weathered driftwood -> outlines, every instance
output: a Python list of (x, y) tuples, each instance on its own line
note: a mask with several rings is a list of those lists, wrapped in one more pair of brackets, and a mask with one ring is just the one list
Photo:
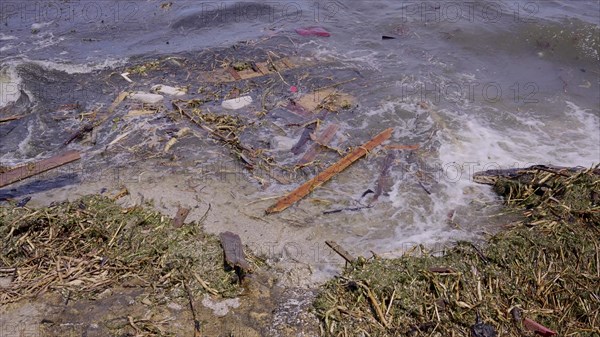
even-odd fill
[(392, 133), (393, 129), (389, 128), (379, 134), (368, 142), (357, 148), (337, 162), (323, 171), (315, 177), (306, 182), (296, 189), (280, 199), (279, 199), (277, 203), (266, 210), (267, 215), (268, 214), (280, 212), (286, 209), (291, 205), (298, 201), (329, 180), (335, 175), (340, 172), (365, 155), (374, 148), (390, 138)]
[(232, 267), (237, 269), (238, 268), (244, 272), (250, 272), (251, 268), (249, 264), (246, 260), (244, 255), (242, 243), (240, 238), (237, 234), (227, 231), (219, 234), (220, 239), (223, 249), (226, 263)]
[(0, 175), (0, 188), (44, 172), (61, 166), (80, 159), (80, 154), (76, 151), (69, 151), (49, 158), (33, 163), (25, 164), (25, 165), (17, 167), (1, 174)]

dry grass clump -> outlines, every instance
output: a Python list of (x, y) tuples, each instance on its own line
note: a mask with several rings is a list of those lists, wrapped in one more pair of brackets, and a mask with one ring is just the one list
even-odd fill
[(156, 212), (137, 207), (123, 209), (109, 198), (98, 196), (89, 196), (73, 202), (60, 203), (46, 208), (35, 209), (8, 207), (0, 208), (0, 278), (4, 281), (0, 291), (0, 304), (12, 302), (48, 291), (58, 291), (71, 298), (92, 297), (106, 289), (115, 286), (138, 286), (164, 290), (187, 283), (195, 289), (225, 296), (236, 295), (240, 289), (233, 281), (234, 273), (223, 269), (223, 253), (217, 238), (201, 232), (199, 224), (193, 223), (176, 230), (169, 219)]
[(522, 318), (529, 318), (564, 336), (598, 336), (600, 332), (600, 209), (599, 187), (600, 176), (591, 169), (579, 172), (557, 173), (538, 171), (527, 180), (511, 179), (499, 179), (495, 188), (506, 196), (508, 204), (525, 210), (525, 218), (510, 229), (495, 235), (483, 249), (461, 241), (439, 258), (421, 250), (419, 256), (413, 253), (391, 260), (376, 259), (355, 263), (340, 276), (324, 285), (315, 303), (315, 309), (322, 322), (323, 336), (469, 336), (478, 311), (484, 322), (493, 326), (500, 336), (515, 336), (534, 335), (522, 325)]

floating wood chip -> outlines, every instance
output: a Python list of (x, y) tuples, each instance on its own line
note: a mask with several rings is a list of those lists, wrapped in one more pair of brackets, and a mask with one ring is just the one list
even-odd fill
[(301, 166), (311, 162), (315, 159), (320, 150), (321, 146), (328, 146), (333, 139), (336, 133), (339, 128), (339, 126), (335, 124), (332, 124), (327, 126), (323, 132), (315, 139), (315, 144), (306, 152), (302, 158), (298, 161), (297, 166)]
[(22, 180), (69, 163), (80, 159), (80, 154), (76, 151), (70, 151), (36, 162), (17, 167), (1, 174), (0, 175), (0, 188)]
[(213, 83), (231, 82), (263, 76), (276, 73), (276, 71), (271, 69), (273, 65), (278, 71), (288, 70), (302, 66), (309, 65), (315, 62), (311, 60), (305, 61), (299, 59), (283, 58), (272, 62), (260, 62), (254, 63), (255, 67), (241, 70), (238, 71), (231, 67), (224, 69), (217, 69), (210, 71), (201, 72), (199, 78), (206, 82)]
[(334, 241), (325, 241), (326, 244), (332, 249), (349, 263), (352, 263), (355, 259), (353, 256), (338, 244)]
[(223, 249), (225, 256), (226, 261), (231, 267), (238, 268), (245, 272), (251, 271), (251, 268), (249, 264), (246, 260), (244, 255), (242, 243), (240, 238), (237, 234), (227, 231), (219, 234), (220, 239)]
[(333, 165), (329, 167), (315, 177), (305, 183), (284, 197), (280, 199), (277, 203), (266, 210), (266, 214), (270, 214), (280, 212), (286, 209), (291, 205), (298, 201), (329, 180), (335, 175), (350, 166), (351, 164), (365, 155), (374, 148), (390, 138), (392, 133), (393, 129), (389, 128), (379, 134), (368, 142), (354, 150)]
[(108, 111), (110, 113), (114, 112), (114, 111), (120, 104), (129, 94), (128, 92), (121, 92), (113, 102), (109, 108)]
[(185, 221), (191, 210), (190, 208), (179, 207), (176, 214), (175, 218), (173, 220), (173, 226), (176, 228), (181, 228), (183, 225)]

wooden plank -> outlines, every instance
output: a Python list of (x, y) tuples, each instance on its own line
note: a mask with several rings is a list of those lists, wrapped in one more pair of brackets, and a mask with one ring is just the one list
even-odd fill
[(76, 151), (69, 151), (62, 154), (38, 161), (38, 162), (26, 164), (15, 168), (1, 174), (0, 175), (0, 187), (3, 187), (44, 172), (61, 166), (80, 159), (80, 154)]
[(298, 201), (329, 180), (334, 176), (345, 169), (353, 163), (365, 155), (374, 148), (390, 138), (393, 131), (393, 128), (388, 128), (376, 136), (368, 142), (357, 148), (334, 164), (326, 169), (322, 172), (282, 198), (278, 200), (278, 202), (266, 210), (266, 214), (270, 214), (280, 212), (286, 209), (291, 205)]
[(263, 75), (266, 75), (271, 73), (271, 71), (269, 70), (267, 62), (258, 62), (260, 63), (256, 63), (257, 68), (258, 68)]
[(350, 263), (354, 262), (355, 258), (348, 252), (338, 244), (334, 241), (325, 241), (326, 244), (349, 263)]
[(336, 133), (339, 128), (339, 126), (335, 124), (332, 124), (327, 126), (323, 132), (315, 139), (315, 143), (304, 155), (298, 162), (295, 166), (301, 166), (311, 162), (315, 159), (320, 150), (321, 146), (328, 146), (333, 139)]
[(246, 272), (250, 271), (251, 269), (250, 265), (246, 260), (244, 255), (242, 243), (240, 238), (237, 234), (227, 231), (219, 234), (220, 239), (223, 250), (225, 255), (225, 259), (228, 264), (233, 267), (237, 267)]
[(236, 70), (231, 67), (228, 67), (227, 70), (232, 77), (237, 81), (242, 79), (242, 78), (238, 73)]

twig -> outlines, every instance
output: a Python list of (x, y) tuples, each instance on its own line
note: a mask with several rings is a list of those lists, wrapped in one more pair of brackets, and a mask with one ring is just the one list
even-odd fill
[(383, 326), (387, 328), (388, 327), (388, 323), (381, 309), (380, 305), (378, 301), (369, 287), (365, 284), (361, 282), (357, 282), (358, 285), (363, 288), (366, 293), (367, 296), (371, 302), (372, 307), (373, 306), (376, 313), (378, 319)]
[(343, 211), (358, 211), (364, 209), (368, 209), (373, 207), (373, 205), (366, 205), (368, 206), (351, 207), (338, 209), (326, 211), (323, 211), (322, 214), (326, 215), (330, 214), (339, 213)]
[(184, 287), (187, 295), (190, 307), (192, 313), (192, 317), (194, 322), (194, 337), (201, 337), (201, 325), (197, 318), (197, 317), (193, 302), (193, 298), (188, 286), (186, 282), (183, 282)]

